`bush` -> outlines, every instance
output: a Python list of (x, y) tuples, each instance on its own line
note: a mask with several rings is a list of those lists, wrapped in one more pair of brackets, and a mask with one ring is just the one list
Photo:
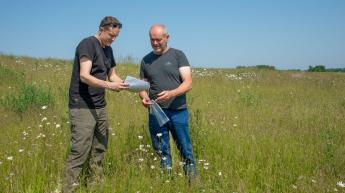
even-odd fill
[(25, 84), (21, 85), (17, 94), (11, 93), (10, 93), (1, 100), (1, 104), (6, 108), (17, 113), (22, 113), (30, 107), (38, 107), (44, 105), (52, 105), (54, 101), (54, 99), (51, 93), (50, 89), (47, 90), (42, 87), (35, 86), (35, 85), (23, 83)]

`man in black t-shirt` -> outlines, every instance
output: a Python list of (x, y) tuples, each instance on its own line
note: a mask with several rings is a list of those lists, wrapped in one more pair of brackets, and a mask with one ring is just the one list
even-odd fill
[(65, 167), (63, 186), (63, 192), (73, 192), (78, 185), (78, 178), (85, 162), (89, 158), (89, 167), (91, 171), (91, 176), (88, 181), (88, 185), (96, 184), (100, 182), (103, 176), (103, 172), (102, 161), (107, 148), (108, 138), (108, 120), (106, 108), (105, 93), (105, 88), (114, 91), (120, 91), (129, 88), (117, 74), (115, 70), (116, 63), (113, 55), (113, 51), (110, 46), (119, 34), (122, 25), (115, 17), (107, 16), (100, 22), (99, 30), (96, 35), (84, 39), (77, 45), (69, 91), (69, 113), (71, 125), (71, 149), (66, 162)]
[(164, 25), (159, 24), (151, 27), (149, 32), (151, 44), (153, 51), (148, 54), (142, 59), (140, 71), (140, 77), (150, 83), (150, 87), (149, 92), (143, 91), (139, 93), (142, 103), (145, 107), (149, 107), (151, 104), (150, 100), (156, 100), (167, 116), (171, 120), (161, 127), (154, 115), (149, 114), (149, 129), (154, 150), (161, 156), (161, 168), (171, 174), (172, 164), (169, 139), (169, 132), (170, 132), (182, 156), (184, 173), (188, 176), (189, 182), (195, 178), (197, 174), (195, 164), (189, 132), (188, 115), (188, 111), (186, 103), (186, 94), (192, 87), (192, 82), (191, 69), (188, 61), (184, 53), (180, 50), (168, 47), (168, 42), (169, 36)]

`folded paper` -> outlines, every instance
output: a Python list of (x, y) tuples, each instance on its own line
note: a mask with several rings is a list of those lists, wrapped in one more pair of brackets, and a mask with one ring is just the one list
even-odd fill
[(128, 90), (132, 92), (139, 92), (144, 90), (148, 90), (150, 87), (149, 83), (145, 81), (137, 79), (133, 77), (129, 76), (127, 76), (124, 82), (125, 83), (129, 84), (129, 88)]

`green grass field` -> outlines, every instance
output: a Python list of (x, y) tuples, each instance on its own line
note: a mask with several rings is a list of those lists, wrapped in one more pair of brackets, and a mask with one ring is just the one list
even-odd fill
[[(153, 153), (147, 129), (147, 110), (142, 106), (137, 94), (125, 91), (121, 92), (107, 92), (108, 109), (110, 120), (110, 141), (104, 164), (106, 175), (105, 183), (96, 192), (152, 193), (163, 192), (171, 193), (200, 192), (243, 193), (270, 192), (274, 193), (297, 192), (309, 193), (320, 192), (345, 192), (345, 154), (345, 73), (314, 73), (291, 71), (260, 70), (252, 68), (244, 69), (193, 69), (193, 88), (188, 95), (191, 135), (199, 176), (191, 188), (187, 185), (176, 148), (172, 149), (174, 164), (172, 177), (162, 176), (159, 167), (159, 158)], [(70, 132), (67, 107), (68, 91), (71, 69), (71, 61), (52, 59), (42, 59), (0, 55), (0, 90), (1, 94), (0, 123), (0, 192), (57, 192), (61, 186), (63, 167), (68, 153)], [(122, 79), (127, 75), (138, 76), (138, 65), (121, 64), (116, 68)], [(85, 171), (81, 177), (81, 186), (77, 192), (90, 192), (85, 185)]]

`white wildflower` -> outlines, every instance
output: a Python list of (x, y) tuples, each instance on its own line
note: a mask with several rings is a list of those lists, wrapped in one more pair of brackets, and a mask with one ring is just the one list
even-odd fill
[(153, 165), (150, 166), (151, 169), (155, 169), (155, 166)]
[(162, 157), (162, 160), (166, 160), (167, 158), (166, 157)]
[(162, 133), (157, 133), (157, 137), (161, 137), (162, 135)]
[(42, 122), (47, 120), (47, 117), (43, 117), (41, 121)]
[(297, 186), (296, 185), (292, 185), (292, 188), (297, 189)]
[(139, 135), (138, 138), (139, 139), (143, 139), (143, 136)]
[(144, 149), (144, 145), (140, 144), (139, 147), (140, 150), (143, 150)]
[(24, 149), (20, 149), (18, 150), (20, 153), (24, 151)]
[(56, 128), (60, 128), (62, 126), (60, 124), (56, 124)]
[(9, 156), (8, 158), (7, 156), (7, 160), (12, 161), (13, 160), (13, 156)]
[(143, 158), (138, 158), (140, 159), (137, 161), (142, 162), (145, 160)]
[(218, 175), (221, 176), (222, 174), (221, 170), (220, 172), (219, 170)]
[(46, 106), (42, 106), (41, 109), (43, 110), (47, 109), (48, 106), (44, 105)]
[(79, 183), (73, 183), (72, 185), (73, 187), (78, 186), (79, 186)]
[(345, 188), (345, 182), (340, 181), (336, 183), (338, 184), (337, 185), (340, 187)]

